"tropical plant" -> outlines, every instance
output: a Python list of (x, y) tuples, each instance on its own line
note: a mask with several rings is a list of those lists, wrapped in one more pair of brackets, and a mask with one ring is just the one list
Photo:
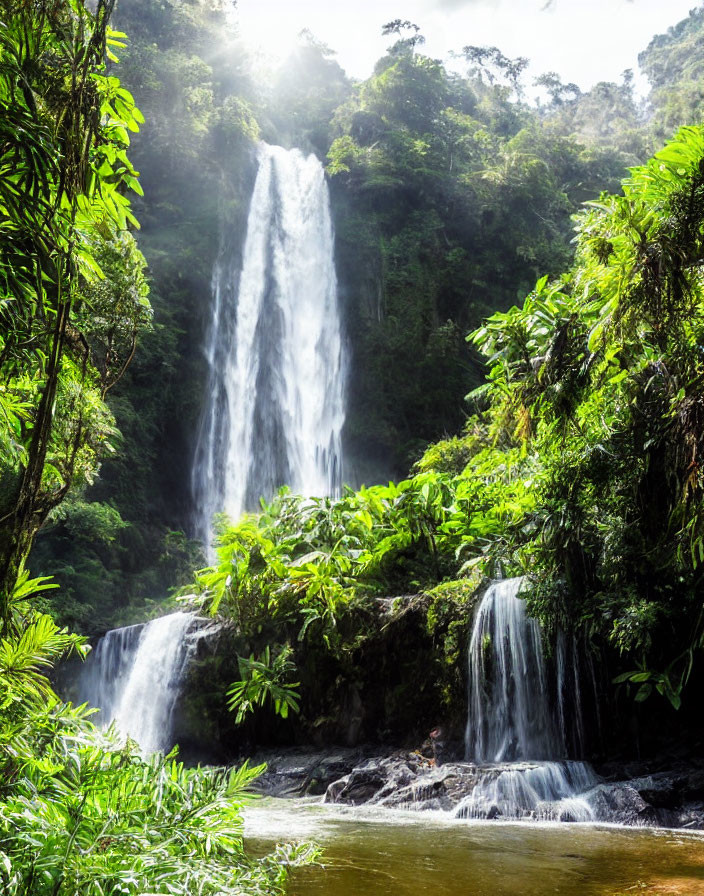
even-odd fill
[[(111, 431), (109, 414), (101, 407), (100, 395), (115, 377), (112, 359), (104, 372), (108, 380), (100, 388), (85, 337), (77, 327), (90, 301), (84, 289), (103, 278), (96, 247), (135, 222), (123, 189), (141, 190), (127, 155), (129, 135), (143, 120), (130, 94), (106, 71), (105, 63), (124, 42), (121, 34), (110, 31), (109, 20), (115, 0), (99, 0), (93, 13), (83, 0), (43, 0), (33, 5), (2, 2), (3, 28), (0, 34), (0, 109), (3, 129), (0, 144), (0, 314), (3, 326), (0, 341), (0, 369), (4, 382), (0, 427), (3, 441), (14, 447), (2, 469), (4, 486), (0, 494), (0, 615), (6, 623), (7, 598), (37, 530), (52, 507), (60, 502), (75, 478), (86, 477)], [(94, 307), (94, 321), (111, 313), (125, 319), (125, 308)], [(129, 250), (137, 262), (130, 275), (143, 282), (137, 249)], [(108, 335), (108, 355), (117, 354), (114, 335)], [(139, 307), (144, 314), (145, 290), (139, 284)]]
[(248, 714), (254, 712), (257, 706), (261, 707), (268, 703), (272, 703), (274, 712), (285, 720), (291, 710), (296, 714), (299, 710), (297, 687), (300, 683), (287, 681), (295, 671), (295, 665), (290, 659), (292, 652), (290, 646), (286, 645), (279, 649), (273, 660), (268, 644), (258, 661), (252, 654), (249, 658), (237, 657), (241, 679), (231, 685), (227, 692), (229, 709), (236, 712), (236, 723), (240, 724)]
[(231, 769), (187, 769), (172, 756), (143, 759), (132, 742), (122, 747), (98, 735), (88, 720), (86, 708), (73, 709), (56, 702), (34, 708), (20, 721), (0, 726), (0, 762), (4, 782), (0, 792), (0, 879), (7, 896), (103, 896), (110, 894), (168, 893), (177, 896), (282, 892), (288, 866), (313, 859), (315, 852), (308, 846), (288, 846), (259, 861), (248, 859), (243, 850), (241, 810), (249, 785), (262, 769), (245, 766)]
[(51, 586), (45, 579), (31, 579), (23, 572), (14, 590), (12, 605), (16, 631), (0, 638), (0, 887), (7, 896), (101, 896), (112, 893), (133, 896), (147, 892), (179, 896), (282, 892), (288, 866), (313, 860), (316, 851), (307, 845), (284, 847), (261, 860), (248, 859), (243, 849), (241, 807), (248, 798), (248, 787), (263, 768), (187, 769), (174, 756), (157, 754), (145, 759), (134, 742), (121, 743), (115, 730), (101, 735), (89, 721), (94, 709), (64, 705), (53, 692), (47, 675), (55, 662), (70, 651), (85, 652), (84, 640), (58, 629), (49, 616), (31, 610), (32, 599)]
[(703, 548), (700, 469), (703, 432), (699, 396), (703, 374), (699, 347), (704, 297), (699, 261), (702, 250), (704, 136), (700, 128), (685, 128), (646, 165), (632, 169), (620, 196), (603, 196), (578, 218), (577, 263), (570, 274), (551, 283), (542, 279), (523, 307), (491, 318), (472, 338), (490, 360), (489, 382), (482, 392), (495, 438), (523, 442), (538, 471), (538, 493), (523, 530), (509, 544), (540, 579), (528, 601), (548, 627), (580, 625), (638, 663), (639, 671), (623, 673), (616, 681), (640, 683), (639, 700), (658, 690), (677, 707), (702, 637), (699, 589)]

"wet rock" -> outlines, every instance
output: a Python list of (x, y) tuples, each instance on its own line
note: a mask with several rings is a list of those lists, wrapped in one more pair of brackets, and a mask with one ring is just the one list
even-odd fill
[[(359, 749), (338, 748), (330, 752), (297, 749), (258, 755), (253, 761), (268, 763), (268, 769), (255, 786), (259, 792), (276, 796), (324, 795), (324, 802), (355, 806), (366, 805), (417, 811), (442, 811), (462, 817), (479, 817), (489, 820), (505, 817), (506, 807), (492, 798), (488, 788), (499, 776), (543, 767), (536, 763), (481, 765), (465, 762), (449, 762), (440, 766), (433, 759), (419, 752), (397, 751), (385, 756), (371, 755), (371, 748)], [(704, 830), (704, 769), (682, 763), (673, 770), (654, 770), (652, 766), (632, 766), (640, 774), (629, 779), (595, 782), (595, 777), (574, 780), (575, 798), (557, 799), (526, 807), (507, 817), (546, 818), (563, 822), (584, 821), (593, 814), (594, 821), (626, 824)], [(477, 788), (482, 789), (486, 800), (476, 798)], [(624, 769), (614, 767), (613, 774)]]
[(418, 767), (406, 762), (402, 762), (398, 764), (389, 763), (385, 769), (385, 780), (383, 785), (372, 798), (371, 802), (375, 803), (384, 804), (385, 799), (394, 799), (411, 788), (418, 776)]
[(328, 787), (325, 796), (325, 802), (345, 803), (352, 805), (359, 805), (370, 801), (384, 786), (388, 782), (382, 763), (371, 761), (363, 766), (356, 768), (340, 781), (335, 782)]
[(469, 763), (460, 763), (438, 767), (433, 762), (416, 753), (388, 757), (373, 763), (367, 763), (355, 769), (341, 781), (336, 782), (329, 786), (324, 801), (358, 805), (363, 802), (384, 807), (422, 810), (433, 809), (452, 812), (465, 796), (471, 792), (477, 781), (477, 767)]
[(304, 792), (309, 795), (323, 795), (330, 783), (349, 773), (354, 763), (353, 759), (348, 752), (325, 757), (309, 769), (304, 787)]
[(664, 772), (641, 777), (632, 778), (628, 782), (641, 796), (644, 800), (656, 809), (667, 809), (677, 805), (681, 800), (686, 787), (686, 775), (680, 775)]
[[(359, 806), (365, 804), (389, 808), (419, 811), (430, 810), (443, 811), (463, 817), (467, 814), (489, 820), (503, 817), (503, 808), (489, 799), (481, 806), (481, 800), (472, 802), (471, 811), (467, 810), (467, 798), (474, 794), (477, 786), (487, 787), (493, 779), (506, 772), (506, 765), (478, 766), (471, 763), (453, 763), (439, 767), (419, 754), (412, 753), (365, 761), (327, 787), (325, 801)], [(593, 820), (641, 826), (689, 827), (698, 829), (704, 826), (704, 804), (683, 809), (681, 805), (664, 805), (674, 798), (681, 784), (672, 775), (658, 774), (628, 781), (597, 784), (577, 800), (558, 800), (554, 803), (541, 804), (532, 810), (527, 806), (523, 817), (549, 817), (562, 822), (585, 821), (584, 813), (579, 811), (582, 804), (590, 806), (593, 813)], [(645, 792), (654, 798), (654, 802), (644, 799)]]
[(328, 803), (338, 803), (344, 801), (342, 797), (349, 782), (349, 775), (347, 775), (329, 785), (326, 791), (324, 801)]
[(674, 828), (682, 826), (681, 821), (681, 813), (670, 809), (662, 808), (656, 808), (649, 804), (640, 814), (640, 823), (649, 826)]
[(446, 776), (439, 772), (422, 768), (404, 786), (395, 788), (388, 785), (382, 789), (372, 802), (390, 808), (399, 808), (417, 810), (433, 810), (453, 811), (457, 801), (451, 798), (446, 787)]
[[(659, 759), (641, 763), (613, 764), (600, 768), (601, 773), (613, 778), (622, 778), (604, 787), (621, 788), (627, 786), (635, 790), (647, 805), (638, 812), (637, 823), (665, 827), (704, 829), (704, 769), (699, 762), (687, 762), (681, 759), (672, 760), (668, 768), (664, 759)], [(611, 820), (621, 820), (625, 823), (631, 823), (628, 811), (625, 818)], [(604, 804), (602, 799), (599, 810), (604, 811)]]
[(682, 788), (682, 795), (685, 800), (704, 800), (704, 769), (693, 769), (686, 775)]
[(255, 791), (269, 796), (286, 797), (324, 794), (331, 783), (344, 777), (359, 763), (363, 755), (359, 749), (342, 749), (332, 753), (292, 750), (276, 753), (260, 753), (251, 760), (251, 764), (266, 763), (267, 769), (253, 785)]
[(694, 830), (704, 830), (704, 804), (700, 806), (683, 810), (677, 814), (677, 823), (671, 826), (678, 827)]
[(589, 792), (588, 799), (598, 821), (609, 822), (632, 825), (640, 825), (647, 824), (650, 807), (635, 788), (625, 782), (614, 784), (599, 784)]
[(479, 775), (477, 766), (469, 763), (457, 763), (452, 765), (444, 766), (443, 769), (445, 773), (443, 780), (443, 787), (450, 801), (456, 806), (473, 790), (477, 783)]

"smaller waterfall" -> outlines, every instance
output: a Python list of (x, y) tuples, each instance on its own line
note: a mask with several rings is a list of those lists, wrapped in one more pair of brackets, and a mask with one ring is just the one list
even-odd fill
[[(519, 596), (523, 581), (522, 577), (492, 583), (477, 609), (469, 645), (469, 671), (468, 718), (465, 737), (466, 759), (478, 763), (476, 784), (455, 810), (458, 817), (481, 818), (535, 818), (545, 820), (588, 821), (595, 817), (587, 794), (600, 782), (588, 763), (566, 759), (569, 745), (576, 744), (580, 750), (584, 740), (580, 708), (580, 688), (576, 644), (563, 636), (559, 637), (554, 676), (545, 661), (539, 623), (527, 615), (524, 602)], [(565, 731), (568, 717), (576, 730)]]
[(138, 742), (144, 754), (170, 749), (172, 713), (180, 691), (184, 672), (192, 651), (192, 642), (187, 636), (194, 619), (192, 614), (179, 612), (150, 621), (145, 625), (137, 625), (110, 631), (100, 641), (86, 663), (80, 681), (80, 699), (100, 709), (104, 728), (114, 721), (120, 731)]
[(487, 591), (477, 611), (469, 647), (469, 706), (465, 741), (467, 757), (480, 762), (499, 762), (523, 759), (548, 759), (565, 756), (564, 737), (552, 718), (548, 703), (548, 684), (539, 623), (527, 616), (524, 601), (517, 596), (524, 580), (517, 578), (495, 582)]
[(587, 798), (581, 795), (598, 784), (598, 778), (587, 763), (563, 761), (538, 764), (516, 763), (501, 765), (484, 770), (476, 786), (456, 807), (455, 816), (465, 818), (532, 818), (548, 821), (594, 821), (595, 813)]

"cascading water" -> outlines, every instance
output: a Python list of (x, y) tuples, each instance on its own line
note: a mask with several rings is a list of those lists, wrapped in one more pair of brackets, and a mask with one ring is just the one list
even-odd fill
[[(213, 309), (206, 354), (210, 370), (207, 402), (193, 470), (193, 490), (199, 512), (199, 533), (209, 550), (212, 515), (223, 511), (234, 519), (286, 483), (293, 491), (311, 496), (337, 494), (341, 484), (341, 433), (344, 420), (345, 365), (334, 263), (334, 239), (327, 186), (321, 164), (315, 157), (262, 143), (242, 255), (225, 239), (213, 273)], [(194, 617), (179, 612), (146, 624), (107, 632), (88, 661), (81, 678), (81, 699), (99, 708), (106, 725), (113, 720), (120, 731), (136, 740), (144, 753), (170, 748), (171, 718), (193, 642), (189, 630)]]
[(554, 723), (547, 703), (547, 678), (539, 623), (526, 615), (525, 604), (517, 595), (521, 585), (521, 578), (495, 582), (487, 591), (477, 611), (469, 645), (469, 705), (465, 742), (467, 755), (480, 762), (501, 762), (525, 758), (544, 759), (565, 756), (564, 740)]
[[(551, 679), (544, 657), (539, 623), (527, 615), (524, 602), (519, 596), (523, 578), (496, 581), (486, 592), (477, 610), (469, 644), (469, 697), (465, 747), (467, 759), (480, 764), (477, 782), (472, 791), (457, 807), (456, 814), (462, 817), (484, 818), (488, 817), (533, 818), (582, 821), (594, 819), (594, 813), (585, 794), (597, 785), (598, 779), (588, 763), (566, 759), (565, 704), (570, 702), (578, 708), (573, 712), (577, 733), (568, 742), (581, 741), (581, 721), (579, 711), (579, 678), (574, 651), (568, 652), (565, 637), (560, 639), (555, 684)], [(550, 694), (555, 693), (556, 712), (551, 703)]]
[(114, 721), (120, 732), (136, 741), (144, 754), (171, 748), (171, 723), (174, 706), (180, 692), (184, 672), (194, 643), (187, 636), (195, 618), (192, 614), (179, 612), (153, 620), (148, 623), (109, 631), (100, 641), (88, 659), (82, 673), (79, 687), (80, 699), (100, 709), (102, 721), (105, 727)]
[(312, 496), (335, 495), (341, 486), (341, 432), (344, 421), (345, 365), (334, 261), (334, 237), (324, 170), (315, 156), (264, 144), (259, 147), (259, 166), (250, 207), (241, 265), (235, 247), (224, 245), (213, 274), (213, 311), (206, 352), (210, 370), (207, 401), (194, 463), (193, 492), (199, 516), (199, 534), (208, 546), (213, 514), (224, 511), (234, 520), (245, 510), (257, 508), (260, 496), (268, 498), (284, 483), (295, 492)]

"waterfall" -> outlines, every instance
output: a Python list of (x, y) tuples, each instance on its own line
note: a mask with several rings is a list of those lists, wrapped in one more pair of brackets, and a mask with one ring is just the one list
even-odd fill
[(224, 511), (234, 520), (245, 510), (257, 508), (260, 497), (270, 498), (280, 485), (289, 485), (293, 492), (312, 496), (337, 495), (342, 477), (341, 432), (344, 421), (345, 364), (334, 262), (334, 237), (324, 170), (315, 156), (264, 144), (258, 150), (258, 171), (251, 201), (241, 262), (235, 247), (225, 240), (212, 277), (212, 315), (206, 351), (210, 371), (206, 404), (193, 469), (193, 492), (199, 518), (198, 532), (208, 547), (213, 514)]
[(538, 621), (527, 617), (524, 601), (517, 596), (523, 579), (518, 578), (495, 582), (487, 591), (477, 611), (469, 647), (469, 705), (465, 742), (467, 755), (481, 762), (526, 759), (546, 759), (565, 756), (564, 739), (551, 717), (548, 702), (547, 676)]
[[(479, 764), (477, 783), (456, 809), (459, 817), (485, 818), (502, 817), (583, 821), (595, 818), (587, 793), (600, 781), (587, 763), (566, 758), (569, 744), (583, 742), (579, 677), (574, 640), (559, 636), (554, 676), (545, 660), (539, 623), (527, 615), (524, 601), (518, 596), (524, 579), (516, 578), (492, 583), (477, 609), (470, 638), (468, 665), (469, 687), (465, 751), (468, 759)], [(568, 706), (576, 732), (565, 732)]]
[(456, 807), (455, 816), (465, 818), (533, 818), (549, 821), (594, 821), (595, 813), (587, 797), (580, 795), (591, 790), (599, 781), (588, 763), (563, 761), (537, 764), (525, 763), (504, 764), (484, 770), (473, 790)]
[(143, 753), (170, 749), (172, 713), (181, 688), (183, 676), (191, 651), (191, 643), (187, 636), (194, 619), (193, 614), (178, 612), (147, 623), (109, 631), (100, 641), (86, 662), (79, 684), (80, 699), (100, 709), (100, 721), (105, 728), (113, 721), (121, 733), (137, 741)]

